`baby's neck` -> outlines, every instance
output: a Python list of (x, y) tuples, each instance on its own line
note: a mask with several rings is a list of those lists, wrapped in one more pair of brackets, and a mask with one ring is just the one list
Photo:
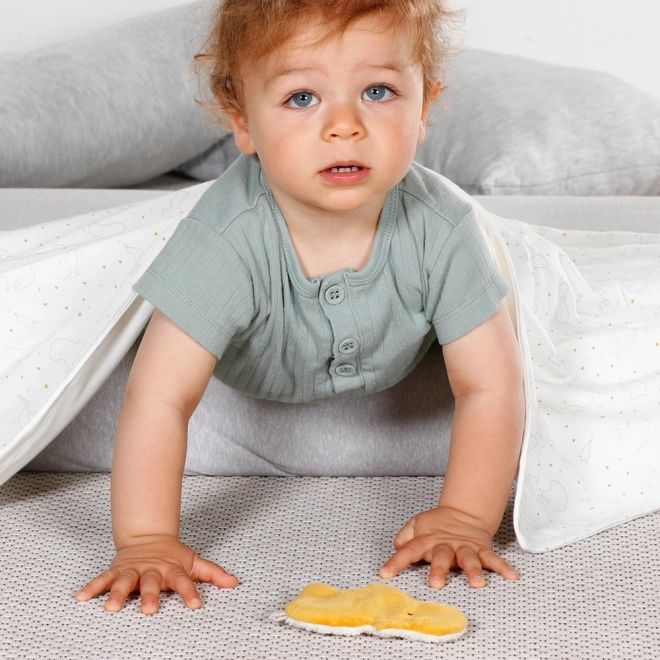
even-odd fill
[(275, 186), (270, 185), (272, 193), (285, 221), (303, 273), (308, 279), (350, 268), (357, 272), (363, 269), (368, 263), (372, 253), (380, 215), (389, 191), (373, 197), (359, 208), (339, 209), (335, 210), (306, 203), (290, 197)]
[(377, 228), (377, 222), (370, 232), (348, 232), (344, 235), (335, 234), (326, 240), (309, 240), (290, 232), (291, 237), (301, 269), (306, 278), (310, 279), (349, 268), (357, 272), (363, 269), (368, 263), (373, 250)]

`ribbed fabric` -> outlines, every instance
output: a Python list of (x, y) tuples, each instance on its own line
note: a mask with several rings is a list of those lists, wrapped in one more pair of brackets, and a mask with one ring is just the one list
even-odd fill
[(258, 398), (290, 402), (301, 402), (364, 395), (393, 386), (414, 368), (436, 337), (443, 344), (459, 338), (489, 318), (510, 289), (500, 274), (469, 205), (449, 190), (439, 175), (415, 163), (400, 183), (389, 191), (380, 216), (373, 252), (367, 265), (359, 273), (350, 268), (307, 280), (303, 274), (284, 219), (262, 173), (258, 157), (243, 155), (209, 188), (177, 229), (133, 288), (218, 358), (214, 374), (226, 384)]

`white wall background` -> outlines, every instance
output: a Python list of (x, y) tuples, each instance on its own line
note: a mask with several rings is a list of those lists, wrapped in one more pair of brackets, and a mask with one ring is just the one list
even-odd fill
[(557, 64), (606, 71), (660, 97), (660, 0), (533, 0), (451, 0), (451, 7), (467, 9), (467, 45), (474, 47), (527, 57)]
[[(554, 0), (451, 0), (453, 7), (467, 8), (464, 41), (468, 46), (528, 57), (558, 64), (603, 70), (612, 73), (660, 98), (660, 0)], [(0, 0), (0, 54), (10, 51), (24, 51), (68, 38), (135, 16), (182, 4), (188, 4), (194, 0), (20, 0)]]
[(24, 51), (80, 35), (125, 19), (183, 4), (189, 4), (194, 0), (0, 0), (0, 54), (10, 51)]

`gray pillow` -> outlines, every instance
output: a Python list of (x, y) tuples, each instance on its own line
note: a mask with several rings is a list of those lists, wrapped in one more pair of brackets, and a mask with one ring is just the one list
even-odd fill
[(161, 11), (125, 21), (85, 36), (24, 53), (10, 53), (0, 58), (0, 187), (61, 187), (104, 188), (134, 185), (170, 170), (207, 149), (226, 133), (225, 129), (204, 126), (204, 113), (195, 103), (194, 96), (200, 96), (192, 66), (192, 58), (208, 29), (204, 4), (197, 2)]
[(176, 168), (176, 171), (181, 172), (195, 179), (202, 181), (207, 181), (216, 179), (238, 158), (240, 152), (236, 146), (232, 132), (229, 133), (206, 151)]
[[(446, 176), (470, 194), (519, 195), (660, 195), (660, 100), (607, 73), (553, 65), (519, 57), (472, 49), (453, 60), (442, 82), (448, 87), (441, 95), (431, 113), (432, 126), (428, 128), (425, 141), (418, 147), (415, 159), (421, 164)], [(202, 181), (217, 178), (233, 160), (236, 149), (231, 140), (227, 140), (178, 169)]]
[(425, 142), (419, 145), (416, 159), (422, 164), (443, 174), (470, 194), (517, 195), (660, 195), (660, 100), (612, 75), (598, 71), (553, 65), (529, 59), (478, 50), (468, 50), (453, 62), (444, 80), (449, 86), (445, 112), (440, 114), (436, 125), (428, 130)]

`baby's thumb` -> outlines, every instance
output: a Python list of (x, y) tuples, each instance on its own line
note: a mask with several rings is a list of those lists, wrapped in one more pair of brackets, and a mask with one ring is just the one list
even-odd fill
[(234, 576), (226, 572), (220, 565), (197, 556), (195, 562), (193, 569), (193, 580), (196, 580), (210, 583), (222, 588), (232, 588), (238, 586), (238, 579)]
[(395, 537), (393, 541), (394, 546), (397, 550), (405, 545), (414, 538), (414, 533), (416, 521), (416, 517), (413, 517), (404, 525)]

